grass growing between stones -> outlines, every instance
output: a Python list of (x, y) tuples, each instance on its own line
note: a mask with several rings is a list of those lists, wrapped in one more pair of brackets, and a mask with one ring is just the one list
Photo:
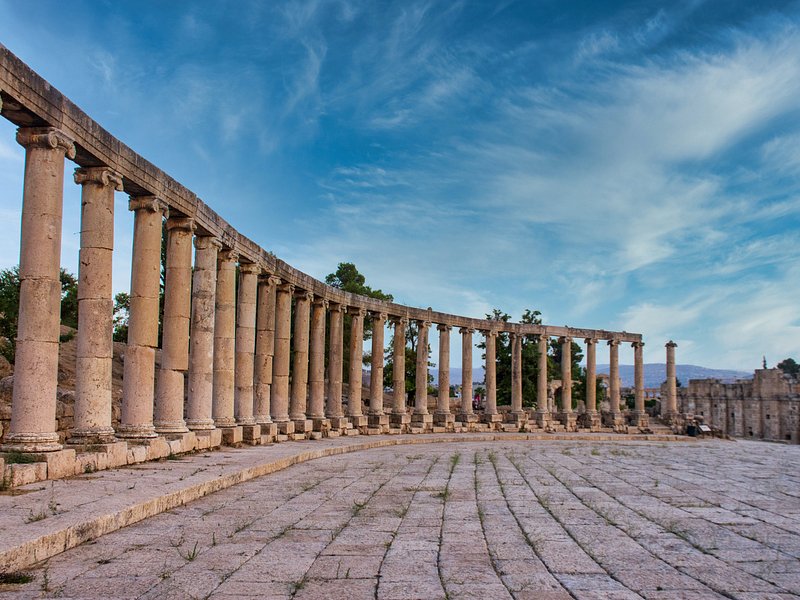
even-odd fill
[(18, 585), (30, 583), (34, 578), (33, 576), (25, 572), (7, 572), (3, 573), (0, 573), (0, 585)]

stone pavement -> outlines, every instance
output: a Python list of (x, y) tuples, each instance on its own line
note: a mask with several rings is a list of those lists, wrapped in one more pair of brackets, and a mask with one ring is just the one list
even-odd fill
[[(0, 597), (129, 598), (497, 598), (800, 598), (800, 447), (748, 442), (659, 443), (622, 440), (513, 441), (512, 435), (470, 444), (461, 435), (453, 442), (385, 447), (309, 461), (236, 485), (160, 514), (63, 553), (26, 571), (34, 578), (26, 584), (0, 586)], [(233, 464), (257, 471), (267, 449), (289, 460), (310, 443), (226, 451), (96, 474), (96, 479), (47, 483), (44, 490), (2, 498), (3, 531), (17, 536), (21, 526), (4, 527), (14, 519), (31, 529), (72, 517), (77, 524), (88, 515), (109, 514), (127, 495), (150, 497), (159, 489), (170, 494), (194, 477), (214, 481)]]

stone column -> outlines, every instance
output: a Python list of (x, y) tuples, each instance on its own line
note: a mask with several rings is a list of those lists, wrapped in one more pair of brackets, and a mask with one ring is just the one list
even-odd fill
[(338, 433), (349, 428), (349, 421), (344, 417), (342, 405), (343, 346), (343, 312), (344, 308), (341, 304), (333, 303), (330, 307), (330, 323), (329, 328), (330, 332), (328, 370), (328, 385), (326, 415), (330, 421), (332, 432)]
[(363, 321), (367, 310), (357, 307), (348, 307), (348, 314), (351, 314), (350, 357), (348, 408), (347, 414), (353, 426), (360, 429), (366, 428), (367, 420), (362, 411), (362, 388), (363, 340)]
[(561, 392), (562, 404), (559, 419), (565, 427), (567, 431), (574, 431), (576, 428), (576, 417), (572, 410), (572, 386), (571, 355), (572, 337), (560, 337), (561, 349), (561, 375), (562, 383)]
[(271, 408), (272, 420), (278, 424), (278, 433), (282, 435), (294, 434), (294, 423), (290, 420), (289, 409), (289, 382), (290, 348), (291, 314), (291, 300), (295, 289), (291, 284), (283, 283), (278, 286), (276, 293), (275, 351), (273, 365), (273, 381), (271, 391)]
[(78, 282), (78, 321), (74, 421), (70, 442), (81, 444), (109, 443), (114, 440), (112, 421), (113, 298), (112, 289), (112, 267), (114, 216), (114, 190), (122, 191), (122, 176), (106, 167), (77, 168), (73, 180), (82, 186), (81, 235)]
[(497, 412), (496, 397), (496, 339), (499, 332), (492, 330), (484, 330), (485, 342), (485, 371), (486, 393), (486, 399), (483, 418), (485, 422), (490, 423), (498, 422), (502, 420), (502, 416)]
[(164, 312), (162, 324), (162, 351), (156, 391), (155, 420), (156, 432), (162, 434), (184, 433), (188, 431), (184, 419), (183, 407), (184, 403), (185, 373), (188, 369), (189, 353), (189, 326), (191, 306), (192, 240), (195, 227), (193, 219), (181, 217), (170, 217), (167, 222), (167, 247), (164, 304)]
[(235, 358), (236, 266), (239, 257), (233, 250), (224, 249), (218, 253), (214, 345), (214, 368), (212, 414), (216, 426), (223, 429), (223, 439), (225, 444), (234, 444), (242, 441), (242, 430), (236, 426), (234, 415), (235, 382), (234, 373)]
[(444, 324), (438, 324), (437, 329), (439, 332), (439, 356), (438, 389), (437, 405), (434, 415), (434, 425), (441, 426), (452, 428), (454, 421), (454, 417), (450, 410), (450, 340), (451, 326)]
[(295, 311), (293, 345), (293, 362), (290, 405), (290, 418), (294, 423), (295, 432), (304, 434), (313, 429), (313, 422), (306, 419), (306, 408), (308, 393), (309, 345), (310, 305), (313, 295), (309, 292), (300, 289), (295, 295)]
[(433, 421), (433, 417), (429, 414), (427, 406), (428, 368), (428, 335), (430, 324), (428, 321), (417, 321), (418, 329), (415, 382), (415, 404), (412, 416), (412, 423), (417, 427), (429, 428)]
[(373, 328), (372, 337), (370, 383), (370, 399), (368, 424), (371, 429), (378, 428), (382, 434), (388, 432), (389, 418), (384, 412), (383, 403), (384, 355), (384, 336), (385, 324), (387, 317), (387, 313), (372, 312), (372, 324)]
[(527, 414), (523, 409), (522, 386), (522, 365), (521, 348), (522, 336), (516, 332), (510, 334), (511, 339), (512, 361), (511, 409), (510, 417), (512, 422), (521, 427), (527, 421)]
[(310, 329), (311, 331), (309, 365), (309, 412), (308, 416), (313, 422), (314, 431), (322, 432), (329, 430), (329, 423), (325, 416), (325, 336), (326, 316), (328, 301), (321, 297), (315, 297), (313, 304)]
[(596, 351), (597, 341), (594, 337), (585, 339), (587, 353), (586, 358), (586, 396), (585, 400), (586, 408), (583, 425), (593, 431), (598, 430), (600, 426), (599, 416), (597, 411), (596, 402)]
[(624, 420), (620, 410), (619, 360), (618, 356), (619, 340), (612, 339), (608, 341), (609, 349), (609, 361), (610, 365), (609, 372), (609, 396), (610, 412), (607, 424), (612, 427), (616, 431), (620, 431), (624, 429)]
[(272, 276), (260, 278), (259, 285), (256, 325), (256, 342), (254, 364), (254, 387), (255, 401), (254, 416), (257, 423), (261, 425), (261, 434), (273, 437), (277, 432), (277, 428), (273, 425), (270, 412), (271, 387), (272, 383), (275, 330), (275, 317), (276, 287), (280, 282), (279, 278)]
[(254, 365), (258, 278), (262, 269), (256, 265), (240, 263), (239, 287), (237, 303), (237, 314), (235, 348), (235, 369), (234, 416), (238, 426), (242, 426), (243, 441), (252, 444), (261, 444), (261, 430), (254, 417)]
[(666, 373), (667, 393), (666, 402), (662, 406), (662, 412), (664, 417), (669, 421), (675, 418), (677, 411), (677, 397), (675, 351), (677, 344), (670, 340), (666, 345)]
[(153, 420), (155, 364), (155, 350), (158, 344), (159, 304), (161, 257), (162, 220), (167, 210), (166, 204), (153, 196), (143, 196), (130, 199), (129, 209), (135, 212), (127, 346), (124, 359), (123, 392), (121, 422), (117, 432), (118, 437), (142, 439), (156, 437)]
[(188, 429), (195, 431), (209, 431), (215, 428), (212, 416), (214, 339), (214, 322), (217, 270), (217, 256), (222, 244), (211, 236), (198, 236), (194, 239), (195, 251), (195, 262), (192, 287), (192, 313), (190, 335), (187, 416), (186, 422)]
[(61, 302), (60, 261), (62, 221), (64, 157), (75, 158), (74, 142), (55, 128), (19, 128), (16, 139), (26, 150), (23, 198), (19, 275), (20, 281), (18, 327), (10, 429), (3, 449), (37, 452), (58, 450), (62, 448), (56, 429), (56, 405)]
[(547, 358), (548, 346), (548, 337), (541, 333), (538, 340), (537, 373), (537, 409), (536, 413), (537, 425), (542, 428), (547, 428), (552, 417), (548, 396), (548, 362)]
[(393, 352), (393, 406), (391, 418), (391, 423), (402, 428), (411, 422), (406, 410), (405, 361), (406, 339), (406, 328), (408, 324), (408, 320), (404, 317), (393, 317), (392, 321), (394, 325)]
[(466, 327), (458, 329), (462, 336), (462, 377), (461, 394), (462, 396), (461, 409), (457, 416), (457, 420), (464, 424), (472, 423), (477, 420), (472, 408), (473, 390), (473, 384), (472, 380), (473, 376), (472, 362), (473, 348), (472, 340), (473, 330)]
[(632, 342), (632, 346), (634, 350), (634, 366), (635, 388), (635, 404), (633, 418), (633, 424), (641, 428), (645, 428), (649, 427), (649, 421), (648, 416), (645, 410), (644, 385), (643, 342)]

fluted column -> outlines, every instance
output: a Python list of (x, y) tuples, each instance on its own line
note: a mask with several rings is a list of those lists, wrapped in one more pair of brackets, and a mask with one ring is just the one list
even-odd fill
[(214, 344), (214, 369), (212, 414), (216, 426), (223, 428), (235, 428), (234, 409), (235, 382), (234, 375), (235, 354), (236, 266), (239, 257), (233, 250), (225, 249), (218, 253)]
[(343, 313), (344, 307), (340, 304), (332, 303), (330, 307), (330, 323), (329, 328), (330, 332), (328, 370), (328, 385), (326, 409), (326, 417), (331, 420), (331, 429), (338, 430), (345, 426), (345, 422), (342, 405), (343, 345)]
[(521, 346), (522, 336), (517, 333), (511, 333), (512, 367), (511, 406), (511, 414), (518, 420), (526, 415), (523, 409), (522, 386), (522, 367)]
[(256, 325), (256, 343), (254, 365), (254, 389), (255, 399), (254, 416), (258, 424), (262, 425), (262, 434), (265, 426), (272, 423), (270, 411), (275, 333), (275, 318), (276, 288), (280, 281), (277, 277), (270, 276), (260, 279), (259, 286)]
[[(424, 321), (417, 321), (418, 325), (417, 356), (416, 355), (415, 400), (415, 404), (413, 414), (415, 416), (412, 420), (425, 422), (425, 419), (416, 418), (417, 415), (421, 416), (428, 415), (427, 400), (428, 372), (428, 335), (430, 322)], [(427, 419), (428, 423), (433, 419)]]
[(8, 450), (35, 451), (54, 451), (62, 448), (56, 430), (56, 404), (61, 304), (60, 261), (62, 220), (64, 157), (75, 158), (75, 148), (72, 140), (59, 130), (52, 128), (19, 128), (16, 139), (26, 150), (23, 197), (19, 276), (20, 280), (19, 310), (12, 404), (11, 425), (4, 447)]
[(437, 425), (448, 426), (454, 422), (454, 417), (451, 413), (450, 408), (450, 340), (451, 326), (444, 324), (438, 324), (437, 329), (439, 332), (439, 358), (438, 387), (437, 406), (434, 415), (434, 421)]
[(129, 209), (134, 212), (134, 227), (127, 348), (125, 352), (121, 420), (116, 436), (127, 438), (148, 438), (156, 436), (153, 419), (155, 364), (155, 350), (158, 344), (159, 302), (161, 263), (162, 220), (167, 210), (166, 204), (154, 196), (143, 196), (130, 199)]
[(644, 380), (643, 347), (645, 342), (632, 342), (632, 346), (634, 350), (634, 371), (635, 393), (635, 402), (633, 418), (634, 424), (640, 427), (647, 427), (649, 419), (645, 411)]
[(362, 375), (363, 351), (363, 321), (367, 310), (357, 307), (348, 307), (348, 312), (351, 316), (350, 357), (348, 409), (347, 415), (356, 427), (363, 427), (366, 423), (366, 419), (363, 414), (362, 407), (362, 385), (363, 379)]
[(619, 340), (608, 340), (609, 350), (609, 394), (610, 412), (613, 420), (618, 419), (620, 414), (620, 398), (619, 375), (619, 360), (618, 356)]
[(254, 264), (240, 264), (239, 273), (239, 286), (237, 302), (237, 315), (235, 345), (235, 370), (234, 417), (238, 425), (250, 428), (244, 430), (245, 440), (249, 442), (260, 442), (260, 428), (257, 432), (251, 427), (257, 424), (254, 415), (254, 365), (258, 278), (261, 271), (260, 267)]
[(545, 427), (551, 416), (552, 409), (549, 403), (548, 392), (548, 364), (547, 360), (548, 344), (548, 337), (541, 333), (537, 342), (538, 347), (537, 366), (537, 421), (540, 427)]
[(388, 314), (380, 312), (372, 312), (372, 336), (370, 382), (369, 427), (373, 429), (378, 428), (383, 432), (388, 431), (389, 418), (384, 412), (383, 392), (384, 366), (384, 346), (385, 324)]
[(457, 419), (463, 423), (474, 421), (474, 414), (472, 405), (473, 395), (473, 370), (472, 365), (473, 345), (472, 340), (473, 330), (469, 328), (463, 327), (459, 329), (462, 337), (462, 370), (461, 393), (462, 399), (460, 412)]
[(313, 295), (308, 291), (298, 291), (295, 295), (295, 309), (293, 347), (293, 361), (290, 406), (290, 419), (295, 422), (295, 431), (306, 432), (306, 408), (308, 393), (309, 347), (310, 305)]
[(189, 328), (191, 304), (192, 250), (192, 238), (195, 227), (193, 219), (181, 217), (170, 217), (167, 222), (167, 246), (164, 306), (164, 314), (162, 324), (162, 350), (160, 367), (158, 373), (155, 412), (155, 428), (158, 433), (183, 433), (188, 431), (184, 419), (183, 407), (184, 403), (185, 373), (188, 369), (189, 351)]
[(271, 406), (272, 420), (279, 424), (279, 432), (284, 434), (293, 433), (293, 424), (290, 420), (289, 411), (289, 382), (290, 348), (291, 314), (291, 300), (294, 290), (294, 286), (285, 283), (277, 286), (276, 297), (275, 350), (273, 365), (273, 380), (271, 392)]
[(671, 340), (665, 345), (666, 351), (666, 372), (667, 394), (666, 401), (664, 406), (665, 417), (672, 418), (677, 412), (677, 397), (675, 351), (677, 344)]
[(309, 393), (308, 416), (314, 423), (314, 430), (319, 431), (326, 430), (328, 425), (325, 416), (325, 336), (326, 316), (328, 305), (328, 301), (321, 297), (315, 297), (313, 303), (310, 330), (309, 383)]
[(485, 368), (486, 398), (484, 412), (484, 420), (491, 423), (501, 420), (501, 415), (498, 414), (496, 396), (496, 339), (499, 332), (492, 330), (484, 330), (485, 342)]
[(217, 256), (222, 244), (212, 236), (198, 236), (194, 239), (195, 251), (195, 262), (192, 287), (192, 312), (190, 338), (187, 413), (186, 425), (191, 430), (211, 430), (215, 428), (212, 416), (214, 335), (214, 322), (217, 270)]
[(114, 216), (114, 190), (122, 191), (122, 176), (106, 167), (77, 168), (74, 175), (75, 183), (82, 185), (81, 218), (81, 245), (79, 257), (78, 290), (78, 324), (74, 415), (74, 427), (71, 434), (70, 443), (104, 443), (113, 441), (112, 414), (113, 305), (112, 290), (112, 267)]

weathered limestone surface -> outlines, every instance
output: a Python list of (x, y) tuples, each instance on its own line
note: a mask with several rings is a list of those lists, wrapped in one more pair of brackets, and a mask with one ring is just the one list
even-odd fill
[(256, 422), (262, 426), (272, 423), (271, 414), (271, 391), (275, 342), (275, 323), (276, 289), (281, 280), (277, 278), (269, 276), (262, 279), (259, 283), (256, 334), (256, 345), (254, 363), (254, 382), (255, 406), (254, 410)]
[(235, 360), (236, 280), (236, 264), (239, 256), (231, 249), (224, 249), (218, 253), (214, 341), (214, 366), (212, 414), (216, 427), (225, 428), (235, 427), (234, 408), (235, 382), (234, 370)]

